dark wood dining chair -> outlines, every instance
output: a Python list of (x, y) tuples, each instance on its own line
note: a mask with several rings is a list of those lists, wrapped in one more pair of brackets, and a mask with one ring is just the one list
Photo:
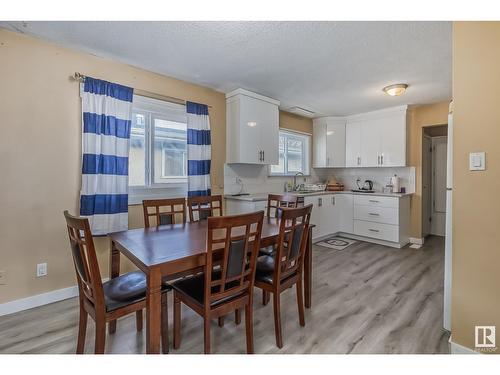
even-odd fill
[[(88, 219), (73, 216), (64, 210), (71, 250), (75, 268), (79, 293), (79, 303), (80, 307), (78, 335), (76, 353), (81, 355), (84, 351), (88, 314), (95, 320), (95, 354), (103, 354), (105, 350), (106, 325), (109, 321), (110, 334), (114, 332), (116, 319), (135, 312), (137, 331), (141, 331), (143, 326), (143, 319), (142, 310), (146, 308), (145, 296), (146, 292), (146, 278), (144, 273), (140, 271), (131, 272), (112, 279), (103, 283), (101, 277), (92, 235)], [(168, 337), (167, 294), (162, 293), (162, 345), (163, 353), (168, 353)]]
[(143, 200), (143, 210), (145, 226), (146, 228), (151, 227), (150, 218), (154, 216), (156, 226), (163, 225), (173, 224), (177, 223), (176, 217), (181, 217), (181, 222), (186, 223), (186, 200), (183, 198), (162, 199), (152, 200)]
[(172, 284), (174, 291), (174, 348), (179, 348), (181, 339), (181, 302), (187, 305), (204, 319), (204, 353), (210, 353), (210, 328), (211, 320), (241, 309), (245, 308), (246, 339), (247, 353), (253, 353), (253, 290), (256, 265), (263, 223), (264, 211), (254, 213), (223, 217), (209, 217), (208, 222), (206, 263), (202, 274), (180, 280)]
[(296, 284), (297, 301), (299, 316), (299, 322), (301, 326), (305, 326), (303, 292), (303, 269), (305, 250), (307, 245), (309, 229), (309, 222), (312, 209), (312, 205), (299, 208), (283, 208), (280, 224), (280, 229), (277, 242), (277, 249), (274, 255), (263, 255), (258, 258), (256, 271), (255, 286), (273, 295), (273, 302), (275, 329), (276, 343), (279, 348), (283, 347), (280, 306), (280, 297), (281, 293)]
[(223, 216), (222, 201), (222, 195), (211, 195), (209, 196), (198, 196), (188, 197), (187, 202), (189, 213), (189, 218), (191, 222), (205, 220), (209, 217), (214, 216)]
[(280, 218), (281, 208), (285, 207), (286, 208), (296, 208), (298, 204), (298, 196), (292, 195), (269, 194), (267, 202), (267, 216), (269, 217)]

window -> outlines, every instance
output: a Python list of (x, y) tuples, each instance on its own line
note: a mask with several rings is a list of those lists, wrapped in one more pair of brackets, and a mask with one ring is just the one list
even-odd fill
[(187, 184), (187, 130), (185, 106), (140, 96), (134, 95), (133, 104), (129, 159), (129, 184), (132, 194), (158, 188), (186, 188)]
[(310, 147), (310, 136), (305, 134), (284, 130), (280, 130), (279, 135), (279, 164), (270, 166), (270, 175), (284, 176), (293, 175), (299, 172), (308, 175), (310, 171), (309, 161)]

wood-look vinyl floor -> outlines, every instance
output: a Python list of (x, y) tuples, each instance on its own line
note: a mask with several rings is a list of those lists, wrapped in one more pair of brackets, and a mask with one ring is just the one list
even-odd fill
[[(260, 290), (255, 294), (254, 309), (254, 337), (255, 353), (449, 353), (449, 333), (442, 328), (444, 249), (444, 240), (440, 237), (430, 237), (423, 248), (418, 250), (406, 248), (398, 249), (362, 242), (358, 242), (341, 251), (315, 246), (313, 252), (313, 308), (306, 310), (306, 326), (301, 328), (298, 321), (295, 288), (282, 293), (282, 317), (284, 346), (280, 351), (275, 344), (272, 303), (262, 307)], [(78, 314), (77, 298), (66, 300), (0, 318), (0, 353), (74, 353), (76, 345)], [(116, 333), (106, 337), (106, 352), (111, 353), (145, 353), (145, 332), (135, 332), (135, 316), (131, 315), (119, 320)], [(182, 341), (180, 350), (172, 350), (172, 304), (170, 299), (169, 312), (171, 353), (203, 353), (203, 323), (201, 318), (184, 306), (182, 310)], [(212, 353), (246, 353), (244, 319), (241, 325), (236, 326), (231, 315), (221, 329), (214, 320), (212, 327)], [(94, 322), (89, 318), (86, 347), (86, 353), (93, 353)]]

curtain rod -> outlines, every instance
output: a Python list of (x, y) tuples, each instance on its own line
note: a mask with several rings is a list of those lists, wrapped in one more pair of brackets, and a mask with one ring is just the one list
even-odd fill
[[(161, 100), (177, 104), (186, 105), (186, 100), (179, 98), (164, 95), (155, 93), (148, 91), (134, 88), (134, 94), (154, 99)], [(85, 80), (86, 76), (76, 71), (72, 77), (76, 81), (83, 83)], [(212, 108), (212, 106), (208, 105), (208, 108)]]

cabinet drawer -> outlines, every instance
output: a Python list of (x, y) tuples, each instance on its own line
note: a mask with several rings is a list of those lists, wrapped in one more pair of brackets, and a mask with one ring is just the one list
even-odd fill
[(399, 211), (397, 208), (381, 207), (375, 206), (359, 205), (355, 205), (354, 208), (354, 219), (374, 222), (387, 224), (398, 225), (399, 223), (399, 219), (398, 215)]
[(395, 197), (377, 196), (373, 196), (368, 193), (365, 195), (354, 195), (354, 204), (357, 205), (376, 206), (380, 207), (397, 208), (399, 207), (399, 198)]
[(361, 220), (354, 220), (354, 234), (388, 241), (397, 242), (399, 241), (399, 226), (387, 224), (377, 223)]

